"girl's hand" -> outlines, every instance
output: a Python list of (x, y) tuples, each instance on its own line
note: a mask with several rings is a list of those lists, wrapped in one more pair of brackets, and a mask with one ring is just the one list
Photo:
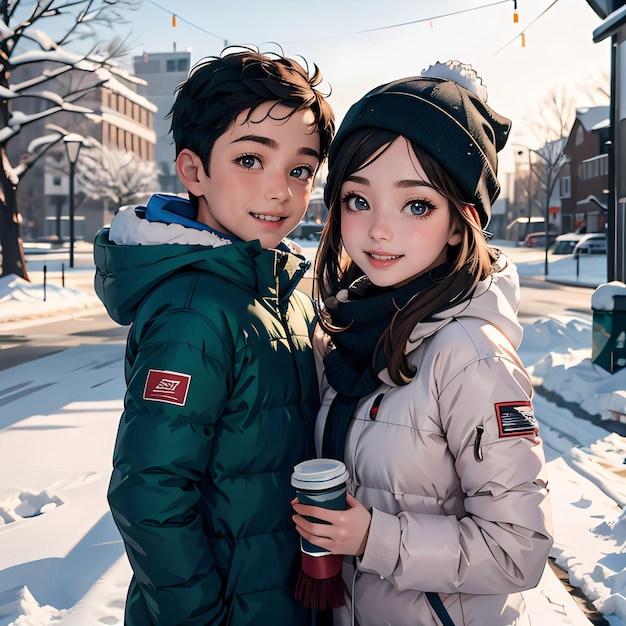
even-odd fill
[[(329, 551), (334, 554), (351, 555), (361, 555), (365, 551), (371, 519), (371, 513), (358, 500), (347, 493), (346, 498), (347, 509), (342, 511), (331, 510), (316, 506), (299, 504), (297, 498), (292, 501), (292, 505), (297, 514), (292, 517), (299, 534), (313, 544)], [(328, 523), (310, 522), (302, 516), (313, 517)]]

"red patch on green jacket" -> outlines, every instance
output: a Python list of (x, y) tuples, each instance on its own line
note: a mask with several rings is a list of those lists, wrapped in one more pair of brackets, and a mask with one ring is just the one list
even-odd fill
[(162, 370), (149, 369), (143, 395), (144, 400), (158, 401), (183, 406), (185, 405), (188, 391), (191, 379), (190, 375), (186, 374)]

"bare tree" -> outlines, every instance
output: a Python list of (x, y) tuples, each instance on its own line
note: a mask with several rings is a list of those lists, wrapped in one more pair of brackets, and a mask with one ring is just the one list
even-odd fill
[[(85, 54), (72, 54), (65, 48), (87, 38), (97, 36), (97, 28), (115, 26), (123, 21), (123, 11), (137, 6), (141, 0), (37, 0), (27, 3), (20, 0), (0, 0), (0, 277), (12, 273), (28, 280), (20, 234), (21, 219), (17, 199), (18, 185), (28, 171), (49, 149), (64, 138), (61, 134), (51, 135), (46, 142), (38, 142), (18, 165), (12, 165), (7, 152), (8, 144), (24, 127), (62, 111), (84, 116), (93, 112), (77, 102), (87, 94), (105, 84), (115, 74), (123, 72), (110, 63), (123, 48), (123, 43), (115, 39), (113, 44), (94, 45)], [(42, 73), (20, 83), (14, 82), (13, 75), (17, 69), (34, 64), (41, 64)], [(40, 103), (37, 114), (24, 115), (16, 107), (22, 97), (37, 98)], [(64, 90), (46, 88), (52, 84), (58, 86), (58, 78), (72, 73), (89, 74), (89, 81), (70, 81)], [(62, 33), (53, 39), (43, 32), (43, 25), (47, 25)]]
[(133, 202), (137, 197), (154, 191), (158, 185), (158, 175), (156, 162), (137, 159), (135, 154), (106, 147), (93, 138), (86, 138), (77, 169), (77, 176), (82, 190), (89, 197), (95, 199), (110, 199), (116, 208)]
[(586, 102), (593, 106), (602, 105), (609, 105), (611, 93), (610, 90), (610, 71), (606, 70), (591, 74), (577, 85), (576, 90), (579, 96), (580, 101), (583, 97)]
[[(537, 114), (527, 121), (527, 126), (538, 148), (527, 147), (531, 174), (528, 179), (534, 179), (534, 186), (529, 187), (529, 193), (532, 188), (532, 203), (542, 211), (545, 219), (545, 229), (547, 234), (549, 229), (550, 203), (561, 171), (566, 162), (566, 157), (563, 151), (576, 116), (576, 109), (572, 98), (565, 87), (553, 89), (540, 104)], [(550, 243), (548, 235), (546, 234), (545, 259), (544, 273), (548, 275), (548, 250)]]

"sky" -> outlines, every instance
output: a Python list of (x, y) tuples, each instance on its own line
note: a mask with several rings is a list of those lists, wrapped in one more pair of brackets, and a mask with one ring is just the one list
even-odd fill
[[(332, 91), (330, 101), (340, 120), (352, 103), (374, 86), (399, 78), (417, 74), (435, 62), (456, 59), (473, 65), (487, 87), (490, 106), (513, 121), (513, 129), (509, 146), (502, 154), (502, 171), (512, 171), (514, 141), (537, 148), (526, 129), (528, 120), (538, 115), (551, 91), (565, 86), (578, 107), (608, 103), (588, 95), (588, 85), (598, 83), (608, 85), (610, 66), (610, 45), (608, 39), (595, 45), (591, 34), (602, 22), (585, 0), (517, 0), (518, 23), (513, 22), (514, 0), (440, 0), (436, 3), (423, 0), (320, 0), (307, 4), (278, 0), (262, 3), (251, 0), (232, 2), (208, 2), (204, 0), (144, 0), (138, 10), (125, 12), (129, 23), (116, 25), (116, 35), (127, 35), (132, 54), (190, 49), (192, 64), (205, 56), (219, 54), (225, 43), (258, 45), (263, 51), (275, 50), (278, 43), (288, 56), (298, 55), (319, 66)], [(172, 15), (176, 15), (176, 27), (172, 26)], [(520, 44), (524, 33), (525, 47)]]
[[(0, 626), (85, 626), (90, 624), (121, 625), (130, 569), (106, 503), (106, 490), (110, 474), (113, 443), (122, 406), (124, 344), (119, 340), (99, 345), (82, 345), (1, 372), (0, 390)], [(586, 315), (545, 317), (524, 326), (524, 338), (519, 353), (537, 389), (544, 388), (560, 396), (573, 410), (554, 404), (537, 392), (533, 401), (546, 454), (551, 493), (555, 542), (551, 554), (612, 626), (626, 626), (626, 439), (603, 427), (612, 417), (611, 409), (626, 412), (626, 369), (611, 375), (591, 361), (592, 310)], [(17, 335), (26, 333), (36, 317), (71, 316), (78, 322), (100, 306), (91, 288), (94, 269), (87, 254), (78, 254), (76, 267), (67, 271), (65, 289), (59, 285), (60, 264), (67, 261), (66, 253), (27, 255), (31, 285), (16, 277), (0, 278), (0, 330)], [(589, 621), (548, 568), (536, 589), (524, 593), (535, 624), (555, 626), (591, 626)], [(571, 257), (550, 257), (550, 277), (596, 287), (588, 292), (596, 308), (607, 304), (607, 294), (626, 289), (626, 285), (606, 285), (606, 256), (592, 254), (581, 259), (578, 278)], [(543, 276), (543, 251), (499, 242), (522, 276)], [(586, 411), (601, 412), (603, 420), (598, 426), (580, 416)], [(43, 302), (42, 271), (44, 261), (48, 269), (49, 282)], [(309, 259), (315, 254), (314, 243), (302, 242)]]

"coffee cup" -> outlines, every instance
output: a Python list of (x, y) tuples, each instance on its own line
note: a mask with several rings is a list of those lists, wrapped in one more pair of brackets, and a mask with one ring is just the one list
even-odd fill
[[(290, 483), (295, 487), (299, 503), (317, 506), (333, 510), (344, 510), (346, 506), (346, 483), (349, 475), (343, 462), (333, 459), (319, 458), (302, 462), (296, 465)], [(301, 549), (304, 553), (317, 557), (331, 554), (331, 552), (312, 544), (301, 536)], [(306, 517), (309, 521), (320, 523), (327, 523), (316, 518)]]

